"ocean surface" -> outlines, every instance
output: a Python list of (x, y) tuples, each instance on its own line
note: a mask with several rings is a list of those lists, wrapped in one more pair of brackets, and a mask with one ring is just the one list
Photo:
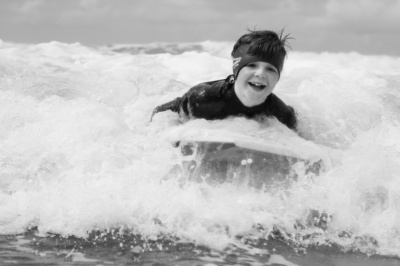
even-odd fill
[[(334, 247), (342, 251), (356, 251), (367, 255), (400, 256), (400, 58), (380, 55), (363, 55), (356, 53), (321, 53), (289, 52), (282, 75), (274, 93), (295, 108), (300, 118), (299, 136), (324, 149), (332, 158), (320, 174), (304, 173), (283, 188), (263, 190), (241, 183), (225, 183), (217, 185), (188, 181), (184, 173), (172, 170), (183, 161), (183, 154), (165, 138), (168, 130), (184, 123), (175, 113), (167, 112), (158, 114), (149, 122), (152, 111), (157, 106), (184, 94), (190, 87), (205, 81), (223, 79), (231, 73), (230, 51), (233, 43), (209, 42), (186, 44), (111, 45), (100, 47), (89, 47), (76, 43), (70, 44), (55, 42), (36, 44), (18, 44), (0, 41), (0, 233), (3, 245), (10, 245), (40, 258), (46, 257), (46, 252), (24, 244), (55, 236), (66, 241), (87, 239), (100, 245), (114, 240), (114, 248), (137, 254), (153, 251), (168, 250), (168, 246), (190, 246), (185, 249), (208, 255), (201, 258), (205, 263), (228, 263), (227, 254), (236, 254), (235, 263), (241, 264), (245, 253), (264, 258), (264, 264), (295, 265), (281, 256), (274, 256), (259, 244), (277, 234), (287, 243), (301, 251), (313, 246)], [(259, 124), (243, 118), (230, 118), (226, 121), (191, 121), (195, 125), (225, 127), (245, 133), (259, 130)], [(307, 224), (307, 217), (311, 209), (329, 213), (329, 224), (325, 229)], [(268, 118), (262, 124), (291, 139), (300, 139), (274, 119)], [(75, 246), (66, 244), (64, 258), (81, 258)], [(262, 259), (252, 259), (248, 264), (261, 265)]]

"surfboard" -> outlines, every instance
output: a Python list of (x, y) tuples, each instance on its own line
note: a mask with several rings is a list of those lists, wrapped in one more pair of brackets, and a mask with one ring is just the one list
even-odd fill
[(269, 153), (312, 161), (327, 159), (328, 155), (322, 149), (312, 142), (304, 140), (299, 137), (295, 138), (288, 138), (284, 139), (280, 137), (275, 138), (267, 137), (263, 138), (258, 136), (251, 136), (233, 132), (225, 129), (216, 129), (192, 127), (179, 126), (170, 130), (166, 135), (166, 137), (171, 143), (180, 141), (181, 142), (193, 142), (216, 143), (230, 143), (241, 148), (267, 153)]
[(307, 172), (319, 173), (330, 162), (329, 155), (323, 148), (298, 136), (287, 128), (283, 134), (282, 129), (270, 127), (260, 127), (254, 124), (242, 124), (233, 122), (233, 126), (226, 122), (208, 122), (202, 121), (190, 122), (170, 128), (164, 135), (165, 139), (181, 149), (183, 155), (187, 158), (183, 165), (184, 170), (191, 179), (202, 180), (206, 179), (210, 183), (221, 183), (226, 181), (249, 184), (254, 187), (269, 186), (278, 183), (283, 184), (288, 181), (288, 177), (294, 177), (298, 174), (295, 170), (300, 168)]

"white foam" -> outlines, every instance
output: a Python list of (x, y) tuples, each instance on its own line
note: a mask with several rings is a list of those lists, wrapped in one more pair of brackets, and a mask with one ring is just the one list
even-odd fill
[[(165, 130), (180, 123), (177, 116), (170, 112), (159, 114), (153, 123), (148, 125), (150, 114), (155, 106), (181, 95), (191, 86), (199, 82), (222, 78), (230, 72), (230, 57), (204, 52), (187, 52), (180, 55), (131, 55), (90, 48), (77, 44), (53, 42), (34, 45), (16, 45), (2, 42), (0, 52), (0, 234), (23, 232), (29, 226), (38, 226), (40, 231), (84, 236), (93, 228), (101, 229), (124, 226), (147, 237), (169, 233), (188, 240), (218, 248), (234, 243), (236, 234), (246, 234), (257, 223), (270, 230), (276, 223), (290, 232), (294, 232), (293, 225), (310, 207), (333, 213), (334, 218), (325, 236), (329, 241), (338, 241), (337, 232), (350, 231), (354, 237), (368, 233), (380, 243), (378, 252), (399, 255), (400, 180), (399, 137), (399, 58), (351, 54), (333, 54), (291, 53), (275, 93), (296, 109), (301, 118), (301, 135), (315, 143), (343, 151), (339, 163), (318, 177), (301, 176), (286, 193), (255, 192), (251, 188), (229, 185), (214, 187), (191, 183), (182, 186), (177, 177), (160, 182), (174, 165), (182, 160), (180, 152), (163, 139)], [(210, 42), (204, 45), (221, 52), (228, 49), (215, 45)], [(240, 121), (249, 126), (252, 121)]]

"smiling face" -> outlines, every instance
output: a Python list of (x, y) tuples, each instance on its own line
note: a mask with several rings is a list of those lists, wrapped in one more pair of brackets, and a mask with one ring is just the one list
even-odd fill
[(258, 105), (264, 102), (266, 99), (272, 92), (276, 85), (279, 80), (279, 73), (277, 69), (272, 65), (268, 63), (260, 61), (255, 61), (257, 62), (252, 62), (241, 68), (235, 81), (234, 90), (239, 99), (244, 106), (250, 107)]

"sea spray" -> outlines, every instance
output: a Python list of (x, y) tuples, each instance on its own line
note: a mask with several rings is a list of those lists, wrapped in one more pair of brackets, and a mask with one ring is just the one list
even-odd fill
[[(214, 79), (224, 79), (230, 72), (229, 54), (221, 55), (225, 48), (218, 48), (207, 42), (202, 52), (186, 52), (176, 55), (166, 54), (140, 55), (122, 54), (103, 49), (88, 48), (82, 45), (54, 42), (35, 45), (20, 45), (3, 42), (0, 47), (0, 185), (0, 234), (24, 233), (26, 229), (35, 227), (42, 234), (50, 233), (65, 236), (88, 237), (93, 230), (105, 231), (122, 228), (145, 239), (165, 236), (222, 250), (231, 245), (240, 245), (242, 237), (264, 239), (278, 226), (288, 241), (295, 241), (301, 245), (336, 243), (344, 249), (360, 249), (364, 252), (400, 256), (399, 217), (400, 209), (399, 194), (399, 112), (400, 60), (393, 57), (360, 55), (356, 53), (338, 54), (290, 53), (275, 93), (287, 103), (295, 108), (300, 118), (299, 134), (306, 139), (341, 154), (321, 175), (299, 175), (286, 190), (271, 192), (227, 183), (214, 187), (203, 183), (183, 182), (180, 174), (164, 179), (174, 167), (182, 162), (182, 154), (165, 139), (165, 131), (184, 122), (176, 114), (169, 112), (161, 114), (149, 125), (150, 114), (155, 106), (180, 96), (197, 83)], [(312, 208), (329, 214), (332, 218), (326, 230), (307, 226), (303, 221)], [(233, 118), (231, 127), (252, 127), (254, 122)], [(267, 121), (272, 127), (280, 128), (274, 118)]]

